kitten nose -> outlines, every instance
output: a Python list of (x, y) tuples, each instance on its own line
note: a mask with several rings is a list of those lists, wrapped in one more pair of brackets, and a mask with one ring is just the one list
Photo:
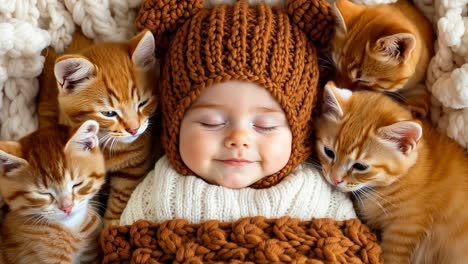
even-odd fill
[(138, 131), (139, 127), (135, 127), (133, 128), (126, 128), (126, 131), (132, 135), (135, 135)]
[(68, 215), (70, 215), (73, 207), (73, 205), (67, 205), (69, 206), (64, 206), (59, 209), (61, 210)]
[(343, 180), (340, 180), (333, 178), (332, 179), (333, 184), (337, 185), (343, 182)]

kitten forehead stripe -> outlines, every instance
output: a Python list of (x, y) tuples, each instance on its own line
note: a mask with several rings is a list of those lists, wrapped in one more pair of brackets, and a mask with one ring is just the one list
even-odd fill
[(8, 200), (12, 201), (29, 193), (30, 192), (24, 191), (17, 191), (15, 192), (11, 195), (7, 197), (4, 198), (7, 200)]

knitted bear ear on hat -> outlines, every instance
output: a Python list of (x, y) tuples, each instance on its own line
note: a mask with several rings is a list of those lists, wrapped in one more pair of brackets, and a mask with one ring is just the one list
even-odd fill
[(335, 27), (335, 20), (331, 5), (325, 0), (287, 0), (287, 4), (286, 6), (287, 12), (294, 24), (295, 24), (305, 32), (311, 41), (322, 47), (326, 47), (333, 36)]
[(144, 1), (140, 9), (136, 24), (138, 30), (150, 29), (153, 34), (156, 44), (156, 56), (162, 57), (169, 44), (171, 36), (180, 26), (196, 13), (203, 8), (204, 0), (144, 0)]

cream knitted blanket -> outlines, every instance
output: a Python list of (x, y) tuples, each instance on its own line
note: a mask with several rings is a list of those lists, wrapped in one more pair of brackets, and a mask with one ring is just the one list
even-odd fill
[(120, 225), (129, 225), (141, 219), (153, 221), (157, 223), (172, 219), (182, 218), (193, 224), (215, 219), (225, 222), (232, 222), (244, 217), (261, 216), (268, 218), (279, 218), (286, 215), (303, 220), (309, 220), (313, 218), (332, 218), (336, 220), (343, 220), (357, 218), (351, 201), (346, 195), (331, 188), (329, 184), (325, 181), (316, 168), (306, 163), (300, 166), (275, 186), (265, 189), (254, 189), (250, 188), (236, 189), (230, 189), (210, 184), (195, 176), (182, 176), (173, 169), (165, 155), (156, 164), (154, 168), (139, 185), (133, 193), (121, 217)]

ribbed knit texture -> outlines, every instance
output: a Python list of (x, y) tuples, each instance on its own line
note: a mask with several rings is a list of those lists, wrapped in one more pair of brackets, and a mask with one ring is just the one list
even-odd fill
[[(193, 174), (183, 162), (179, 153), (179, 132), (181, 121), (186, 111), (202, 92), (208, 87), (216, 83), (231, 80), (254, 82), (269, 91), (282, 107), (286, 114), (293, 137), (291, 158), (282, 170), (253, 184), (253, 188), (266, 188), (274, 185), (305, 160), (312, 152), (311, 132), (312, 128), (312, 112), (316, 99), (318, 76), (317, 55), (314, 46), (301, 28), (307, 29), (310, 36), (318, 38), (324, 42), (329, 38), (326, 32), (312, 30), (314, 25), (333, 28), (333, 17), (326, 0), (296, 1), (291, 1), (295, 7), (290, 7), (291, 16), (298, 18), (303, 17), (300, 25), (294, 24), (284, 9), (262, 5), (250, 6), (244, 1), (238, 1), (232, 6), (222, 5), (209, 9), (201, 8), (203, 1), (156, 1), (150, 0), (145, 2), (140, 12), (137, 24), (140, 29), (148, 28), (155, 32), (156, 42), (170, 36), (170, 46), (164, 59), (162, 74), (162, 85), (161, 98), (163, 118), (163, 132), (162, 139), (168, 158), (176, 170), (183, 175)], [(303, 14), (310, 9), (316, 12), (309, 15)]]
[(203, 8), (204, 2), (203, 0), (188, 0), (184, 1), (178, 0), (143, 0), (136, 23), (138, 30), (148, 29), (151, 30), (155, 38), (156, 50), (156, 54), (162, 57), (165, 53), (170, 41), (172, 34), (190, 17), (198, 12)]
[(131, 224), (141, 219), (150, 220), (154, 222), (161, 222), (167, 220), (181, 218), (185, 219), (192, 223), (199, 223), (214, 219), (222, 221), (235, 221), (241, 218), (261, 215), (268, 218), (278, 218), (286, 215), (308, 221), (312, 218), (332, 218), (338, 220), (344, 220), (356, 217), (352, 202), (344, 193), (333, 190), (316, 169), (312, 165), (305, 163), (296, 169), (282, 181), (276, 185), (266, 189), (255, 189), (251, 188), (231, 189), (210, 184), (195, 176), (183, 176), (177, 173), (170, 164), (165, 155), (156, 163), (155, 167), (138, 186), (134, 191), (121, 217), (121, 225)]
[(326, 0), (325, 1), (319, 0), (287, 0), (287, 4), (286, 9), (292, 20), (292, 23), (295, 24), (305, 32), (309, 39), (319, 46), (326, 48), (334, 34), (335, 28), (335, 21), (332, 9)]

